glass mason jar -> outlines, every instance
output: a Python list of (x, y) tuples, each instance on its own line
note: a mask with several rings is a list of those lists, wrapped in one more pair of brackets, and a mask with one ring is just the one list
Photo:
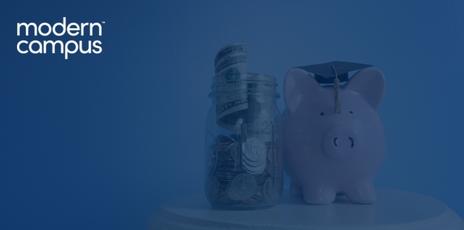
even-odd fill
[(276, 83), (274, 78), (267, 75), (248, 73), (246, 77), (233, 81), (220, 81), (215, 78), (210, 96), (212, 104), (208, 114), (206, 133), (206, 154), (207, 164), (205, 190), (207, 198), (213, 208), (228, 209), (254, 209), (274, 206), (278, 201), (282, 192), (282, 166), (280, 142), (280, 115), (276, 105)]

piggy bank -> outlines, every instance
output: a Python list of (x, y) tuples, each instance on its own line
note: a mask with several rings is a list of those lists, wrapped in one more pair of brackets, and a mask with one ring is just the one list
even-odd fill
[(304, 201), (311, 204), (328, 204), (333, 202), (337, 195), (342, 195), (353, 203), (365, 204), (374, 203), (376, 196), (372, 181), (384, 158), (385, 146), (383, 126), (378, 114), (377, 109), (382, 99), (384, 90), (384, 80), (382, 72), (375, 68), (370, 67), (361, 70), (355, 74), (343, 85), (323, 87), (315, 79), (314, 74), (298, 68), (291, 69), (286, 75), (284, 85), (284, 98), (287, 107), (283, 122), (284, 156), (287, 171), (292, 179), (293, 189), (300, 191)]

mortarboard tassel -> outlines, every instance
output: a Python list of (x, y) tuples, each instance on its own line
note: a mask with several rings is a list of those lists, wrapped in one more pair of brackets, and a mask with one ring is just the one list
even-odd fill
[(335, 98), (335, 113), (340, 113), (341, 111), (341, 107), (339, 95), (339, 89), (340, 81), (338, 77), (338, 75), (336, 69), (334, 65), (331, 66), (335, 76), (334, 82)]

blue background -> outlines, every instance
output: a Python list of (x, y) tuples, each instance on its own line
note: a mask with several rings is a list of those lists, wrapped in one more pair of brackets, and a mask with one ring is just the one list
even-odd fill
[[(445, 202), (464, 216), (463, 160), (463, 95), (464, 71), (462, 55), (464, 51), (464, 4), (460, 1), (359, 1), (208, 1), (201, 2), (187, 1), (31, 1), (2, 1), (0, 17), (0, 213), (0, 229), (144, 229), (161, 203), (202, 192), (204, 127), (206, 115), (210, 102), (207, 97), (213, 73), (213, 59), (217, 50), (227, 43), (241, 41), (249, 44), (250, 70), (275, 75), (281, 84), (285, 71), (294, 66), (340, 60), (374, 64), (384, 71), (386, 78), (386, 95), (380, 110), (388, 140), (388, 156), (376, 183), (381, 187), (391, 187), (428, 194)], [(16, 52), (16, 23), (21, 21), (58, 22), (64, 15), (71, 21), (105, 21), (103, 41), (104, 53), (100, 55), (74, 55), (67, 61), (60, 55), (21, 55)]]

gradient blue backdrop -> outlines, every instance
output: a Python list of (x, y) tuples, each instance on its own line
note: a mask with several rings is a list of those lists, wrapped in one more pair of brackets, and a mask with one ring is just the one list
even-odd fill
[[(250, 52), (250, 70), (272, 74), (281, 82), (285, 71), (293, 66), (337, 60), (343, 60), (373, 64), (384, 70), (387, 84), (386, 96), (381, 108), (381, 116), (385, 124), (388, 141), (388, 157), (377, 180), (378, 186), (398, 188), (433, 195), (464, 215), (463, 161), (464, 71), (462, 54), (464, 50), (464, 4), (460, 1), (382, 1), (195, 1), (65, 1), (30, 1), (2, 1), (0, 19), (0, 229), (146, 229), (150, 219), (161, 203), (202, 192), (204, 123), (209, 103), (207, 96), (213, 72), (213, 59), (216, 51), (227, 43), (241, 41), (248, 43)], [(22, 56), (16, 53), (16, 21), (56, 22), (64, 16), (71, 21), (106, 21), (103, 38), (104, 54), (96, 56), (73, 55), (67, 62), (62, 56)]]

